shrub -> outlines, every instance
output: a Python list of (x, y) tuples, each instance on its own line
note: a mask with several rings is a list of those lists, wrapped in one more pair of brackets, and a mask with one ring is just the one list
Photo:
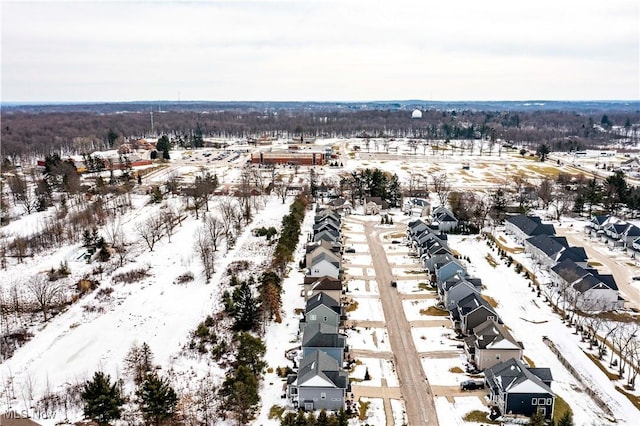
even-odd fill
[(146, 269), (139, 268), (129, 271), (114, 275), (112, 279), (114, 283), (131, 283), (139, 281), (149, 276), (148, 270)]

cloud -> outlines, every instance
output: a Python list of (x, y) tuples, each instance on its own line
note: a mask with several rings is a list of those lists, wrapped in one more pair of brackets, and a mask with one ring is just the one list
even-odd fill
[(532, 98), (577, 99), (639, 99), (639, 50), (638, 6), (634, 1), (556, 0), (426, 2), (422, 1), (262, 1), (166, 2), (148, 1), (76, 2), (4, 2), (2, 9), (2, 100), (109, 100), (176, 99), (180, 91), (182, 99), (258, 100), (277, 99), (325, 100), (423, 98), (454, 99), (515, 99)]

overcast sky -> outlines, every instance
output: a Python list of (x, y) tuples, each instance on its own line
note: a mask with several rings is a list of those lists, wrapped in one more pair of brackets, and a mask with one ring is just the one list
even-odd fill
[(450, 1), (362, 0), (151, 1), (72, 1), (1, 1), (1, 101), (253, 100), (280, 100), (325, 101), (422, 99), (429, 100), (509, 100), (542, 99), (567, 100), (640, 100), (640, 3), (636, 0), (454, 0)]

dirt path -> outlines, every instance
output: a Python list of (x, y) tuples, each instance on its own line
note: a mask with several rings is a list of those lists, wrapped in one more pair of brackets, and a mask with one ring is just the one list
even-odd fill
[[(434, 401), (418, 354), (412, 338), (410, 325), (406, 318), (403, 308), (401, 298), (395, 288), (392, 288), (389, 284), (393, 277), (387, 257), (380, 239), (380, 231), (376, 229), (375, 224), (368, 221), (365, 226), (367, 240), (374, 267), (391, 347), (393, 353), (399, 381), (401, 394), (404, 401), (409, 425), (438, 426), (438, 421)], [(402, 230), (403, 226), (397, 226), (397, 231)], [(394, 229), (384, 228), (385, 233)]]

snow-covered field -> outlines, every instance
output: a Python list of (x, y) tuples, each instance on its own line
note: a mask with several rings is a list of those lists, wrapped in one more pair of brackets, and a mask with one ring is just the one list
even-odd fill
[[(170, 372), (180, 390), (189, 389), (207, 373), (220, 383), (226, 371), (208, 358), (188, 355), (182, 350), (199, 321), (221, 309), (220, 296), (228, 277), (226, 267), (235, 260), (248, 260), (257, 267), (268, 261), (269, 248), (263, 238), (254, 237), (250, 230), (262, 226), (279, 226), (289, 204), (275, 198), (265, 200), (252, 222), (239, 236), (232, 251), (222, 247), (216, 259), (216, 272), (208, 285), (201, 272), (202, 268), (193, 246), (194, 233), (202, 224), (191, 213), (171, 237), (171, 243), (165, 236), (150, 252), (139, 240), (136, 229), (141, 220), (159, 211), (161, 207), (147, 204), (148, 196), (132, 195), (133, 210), (120, 217), (131, 246), (125, 266), (112, 268), (99, 277), (100, 288), (114, 289), (108, 296), (98, 296), (97, 290), (83, 297), (43, 326), (37, 317), (27, 323), (35, 336), (0, 366), (0, 377), (5, 394), (0, 404), (20, 410), (29, 404), (25, 395), (32, 390), (34, 400), (48, 392), (55, 392), (70, 384), (82, 382), (98, 369), (121, 378), (123, 359), (133, 343), (149, 343), (161, 372)], [(635, 425), (640, 414), (586, 356), (579, 338), (528, 288), (526, 279), (501, 263), (493, 269), (484, 258), (491, 251), (484, 241), (476, 238), (452, 235), (449, 240), (452, 248), (471, 259), (468, 272), (482, 279), (486, 287), (483, 293), (498, 301), (497, 311), (517, 339), (524, 343), (526, 356), (539, 367), (550, 367), (554, 378), (552, 389), (572, 407), (575, 425)], [(368, 168), (379, 166), (400, 176), (402, 182), (407, 181), (410, 173), (447, 172), (452, 188), (482, 188), (506, 182), (506, 173), (521, 171), (540, 177), (542, 173), (530, 162), (505, 152), (500, 156), (422, 156), (408, 169), (406, 159), (376, 159), (374, 154), (360, 153), (337, 173), (328, 167), (318, 171), (329, 180), (339, 172), (353, 170), (364, 165), (358, 157), (365, 155)], [(284, 381), (273, 372), (277, 367), (290, 366), (284, 352), (299, 345), (297, 309), (305, 307), (299, 291), (303, 273), (294, 267), (283, 281), (283, 319), (281, 323), (269, 323), (264, 330), (268, 369), (262, 385), (260, 410), (253, 424), (277, 426), (279, 421), (267, 419), (272, 405), (288, 406), (282, 397)], [(358, 309), (349, 313), (349, 319), (357, 321), (384, 321), (378, 286), (364, 231), (364, 220), (380, 222), (380, 216), (365, 217), (357, 213), (357, 219), (345, 226), (346, 247), (354, 247), (355, 253), (345, 253), (345, 272), (349, 277), (349, 297), (358, 302)], [(433, 386), (456, 386), (467, 375), (449, 371), (465, 363), (450, 326), (414, 327), (412, 333), (417, 350), (427, 355), (422, 361), (428, 379)], [(66, 283), (70, 286), (86, 275), (92, 276), (96, 264), (87, 264), (82, 258), (84, 250), (78, 243), (17, 263), (11, 260), (10, 268), (2, 271), (0, 286), (12, 286), (67, 261), (72, 272)], [(402, 241), (402, 231), (396, 235), (390, 232), (381, 234), (394, 275), (398, 278), (397, 291), (404, 296), (435, 294), (417, 287), (429, 280), (404, 244), (392, 244), (393, 238)], [(470, 410), (488, 411), (479, 397), (438, 397), (435, 401), (441, 425), (469, 425), (461, 419)], [(360, 358), (352, 376), (361, 380), (367, 368), (373, 379), (359, 384), (372, 387), (380, 385), (383, 377), (389, 387), (399, 386), (391, 361), (368, 356)], [(347, 331), (349, 348), (355, 350), (389, 353), (390, 347), (386, 329), (359, 327)], [(607, 417), (581, 389), (585, 386), (571, 375), (542, 341), (545, 335), (558, 346), (580, 371), (583, 382), (597, 393), (613, 411), (615, 420)], [(30, 214), (2, 228), (3, 236), (28, 235), (33, 229), (39, 229), (50, 212)], [(434, 305), (435, 299), (408, 299), (402, 302), (409, 321), (443, 320), (447, 317), (421, 315), (420, 310)], [(352, 419), (350, 425), (385, 425), (384, 403), (380, 398), (363, 399), (370, 402), (365, 420)], [(112, 275), (136, 268), (148, 270), (149, 276), (138, 282), (128, 284), (112, 282)], [(401, 400), (390, 399), (395, 426), (405, 423), (404, 405)], [(235, 183), (240, 177), (240, 168), (225, 165), (221, 175), (222, 183)], [(200, 169), (194, 165), (183, 165), (172, 170), (191, 179)], [(187, 272), (194, 273), (195, 280), (178, 285), (175, 278)], [(313, 215), (308, 213), (303, 228), (303, 241), (311, 227)], [(169, 171), (153, 174), (150, 182), (163, 183)], [(620, 253), (595, 245), (608, 256), (623, 258)], [(304, 249), (301, 243), (295, 255), (294, 266), (304, 256)], [(394, 210), (394, 222), (408, 219)], [(470, 170), (460, 171), (461, 161), (470, 163)], [(341, 140), (325, 140), (325, 144), (340, 144)], [(79, 419), (82, 413), (70, 413), (70, 418)], [(14, 398), (5, 396), (11, 386)], [(220, 420), (215, 424), (226, 425), (232, 422)], [(514, 255), (525, 263), (526, 255)], [(345, 148), (356, 142), (344, 140)], [(42, 424), (53, 425), (54, 420)]]

